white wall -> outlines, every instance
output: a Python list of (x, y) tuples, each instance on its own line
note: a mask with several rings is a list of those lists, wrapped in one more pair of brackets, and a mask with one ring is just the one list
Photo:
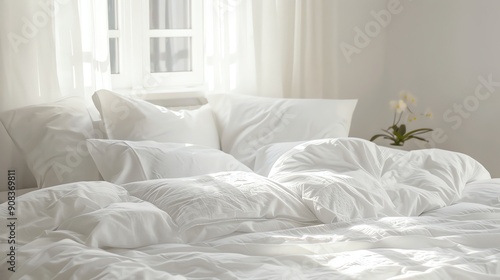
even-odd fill
[[(467, 0), (400, 0), (338, 0), (335, 15), (337, 21), (331, 32), (336, 35), (334, 45), (338, 55), (337, 68), (333, 72), (335, 79), (328, 81), (332, 96), (344, 98), (359, 98), (351, 132), (353, 136), (367, 139), (392, 123), (392, 115), (387, 102), (397, 98), (399, 90), (408, 89), (418, 97), (418, 109), (424, 111), (428, 106), (434, 113), (434, 119), (415, 123), (413, 128), (430, 127), (436, 130), (430, 137), (432, 143), (425, 145), (466, 153), (477, 159), (496, 177), (500, 177), (500, 85), (500, 15), (500, 1), (494, 0), (471, 1)], [(392, 14), (390, 22), (378, 32), (373, 32), (368, 45), (358, 48), (359, 52), (346, 57), (340, 47), (343, 43), (355, 46), (355, 26), (364, 29), (368, 25), (376, 31), (373, 12), (378, 13), (392, 4), (396, 5), (398, 13)], [(486, 87), (481, 79), (494, 81), (493, 85)], [(416, 144), (409, 142), (407, 148), (420, 148)], [(458, 105), (464, 109), (459, 113)]]

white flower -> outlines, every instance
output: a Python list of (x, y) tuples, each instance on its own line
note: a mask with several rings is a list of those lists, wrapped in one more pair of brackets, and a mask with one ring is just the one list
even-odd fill
[(390, 101), (390, 105), (392, 109), (396, 111), (397, 113), (401, 113), (406, 110), (407, 106), (407, 104), (402, 100), (392, 100), (394, 101)]
[(407, 120), (408, 122), (412, 122), (417, 120), (417, 116), (416, 116), (412, 114), (408, 116)]
[(428, 108), (424, 114), (425, 117), (433, 119), (431, 118), (433, 118), (433, 114), (431, 110), (430, 112), (430, 108), (429, 110)]
[(401, 90), (399, 94), (403, 101), (407, 103), (408, 104), (414, 105), (416, 104), (416, 100), (415, 96), (410, 93), (412, 92), (405, 90)]

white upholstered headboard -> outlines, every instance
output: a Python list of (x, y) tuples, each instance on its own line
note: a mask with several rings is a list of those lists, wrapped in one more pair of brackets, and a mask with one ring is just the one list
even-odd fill
[[(2, 124), (0, 122), (0, 203), (6, 201), (7, 197), (8, 183), (8, 174), (9, 170), (14, 170), (16, 177), (16, 196), (18, 196), (37, 187), (35, 179), (28, 168), (24, 157), (19, 150), (14, 144)], [(200, 106), (208, 102), (204, 96), (178, 96), (154, 94), (152, 95), (147, 95), (145, 100), (155, 104), (173, 109), (177, 109), (187, 107), (193, 107)]]

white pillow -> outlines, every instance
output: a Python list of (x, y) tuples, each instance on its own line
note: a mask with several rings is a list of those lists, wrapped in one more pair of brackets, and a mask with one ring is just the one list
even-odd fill
[(233, 155), (237, 159), (252, 168), (254, 167), (255, 153), (259, 148), (272, 143), (304, 141), (327, 138), (348, 137), (352, 116), (357, 100), (295, 99), (265, 98), (231, 94), (219, 94), (206, 96), (215, 114), (220, 136), (222, 150)]
[(140, 142), (116, 140), (102, 140), (92, 139), (87, 141), (88, 148), (100, 172), (105, 180), (113, 183), (120, 184), (137, 181), (165, 178), (174, 178), (194, 176), (224, 171), (232, 171), (236, 170), (241, 171), (252, 172), (249, 168), (237, 161), (234, 157), (219, 150), (207, 147), (189, 144), (173, 143), (160, 143), (152, 141), (140, 141)]
[(163, 142), (188, 143), (202, 145), (218, 149), (220, 149), (219, 138), (212, 112), (208, 104), (197, 109), (176, 111), (152, 104), (146, 101), (124, 96), (105, 90), (100, 90), (95, 93), (93, 97), (94, 104), (100, 112), (106, 133), (109, 139), (141, 141), (139, 140), (147, 140)]
[(25, 107), (5, 112), (0, 115), (0, 119), (15, 144), (25, 156), (27, 163), (37, 182), (38, 187), (41, 188), (78, 181), (93, 181), (101, 179), (98, 170), (88, 152), (85, 139), (95, 138), (92, 122), (87, 110), (84, 99), (80, 97), (72, 96), (53, 103)]

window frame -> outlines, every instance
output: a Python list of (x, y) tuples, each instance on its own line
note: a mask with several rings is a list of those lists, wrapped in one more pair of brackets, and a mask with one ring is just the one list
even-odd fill
[[(119, 74), (111, 74), (112, 84), (113, 89), (125, 90), (126, 89), (156, 92), (163, 91), (176, 87), (203, 87), (204, 78), (203, 13), (203, 0), (191, 0), (191, 29), (149, 30), (149, 0), (117, 0), (118, 22), (118, 30), (108, 30), (108, 38), (119, 38)], [(151, 37), (191, 37), (191, 71), (183, 72), (173, 72), (151, 73), (150, 58), (150, 41)]]

